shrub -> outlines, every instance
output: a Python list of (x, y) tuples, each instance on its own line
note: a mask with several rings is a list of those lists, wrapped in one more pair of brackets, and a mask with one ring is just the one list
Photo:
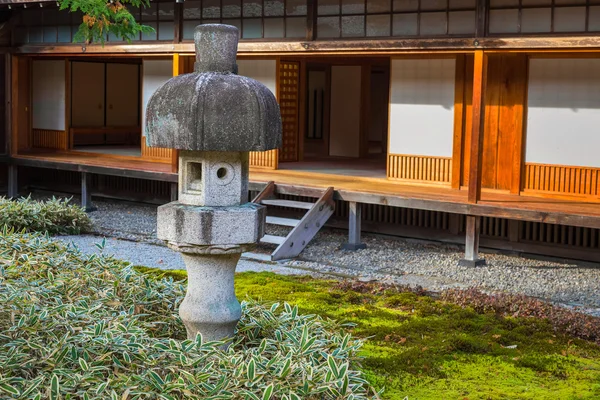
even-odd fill
[(0, 197), (0, 227), (6, 226), (17, 231), (36, 232), (47, 232), (50, 234), (76, 234), (91, 229), (91, 220), (82, 208), (75, 205), (69, 204), (70, 199), (59, 199), (55, 198), (45, 201), (39, 201), (33, 200), (29, 197), (16, 200), (11, 200), (4, 197)]
[(363, 342), (352, 338), (339, 323), (313, 315), (300, 315), (296, 306), (272, 304), (269, 308), (249, 300), (243, 303), (243, 315), (236, 335), (227, 351), (222, 350), (223, 342), (203, 342), (201, 335), (192, 340), (185, 339), (185, 330), (177, 314), (177, 306), (185, 293), (184, 283), (168, 279), (154, 279), (136, 271), (126, 263), (103, 256), (84, 256), (76, 249), (58, 244), (39, 234), (15, 234), (5, 231), (0, 236), (0, 384), (1, 398), (98, 399), (350, 399), (378, 398), (360, 372), (356, 355)]

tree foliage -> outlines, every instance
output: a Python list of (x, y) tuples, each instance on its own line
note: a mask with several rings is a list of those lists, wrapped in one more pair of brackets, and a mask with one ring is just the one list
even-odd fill
[(60, 10), (68, 10), (72, 12), (80, 11), (83, 15), (83, 20), (74, 38), (75, 41), (88, 43), (104, 43), (110, 33), (129, 42), (141, 33), (149, 33), (155, 30), (151, 27), (140, 24), (136, 21), (129, 8), (134, 8), (149, 7), (149, 0), (57, 0), (60, 6)]

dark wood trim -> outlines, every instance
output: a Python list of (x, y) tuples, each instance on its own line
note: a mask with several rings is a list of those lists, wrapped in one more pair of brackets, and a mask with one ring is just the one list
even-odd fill
[(465, 75), (465, 55), (457, 55), (455, 69), (455, 87), (454, 110), (454, 124), (453, 147), (452, 160), (451, 187), (454, 189), (460, 189), (461, 177), (461, 173), (463, 166), (463, 156), (462, 151), (463, 147), (465, 107), (464, 103)]
[(485, 125), (485, 105), (487, 78), (488, 60), (487, 54), (483, 51), (476, 51), (474, 58), (473, 99), (472, 104), (472, 127), (470, 147), (471, 147), (469, 168), (468, 199), (468, 203), (476, 203), (480, 200), (481, 196), (482, 164), (483, 140)]
[[(335, 54), (339, 53), (356, 54), (371, 53), (384, 55), (417, 52), (449, 51), (472, 52), (479, 49), (494, 50), (568, 50), (583, 49), (591, 51), (600, 51), (600, 42), (597, 36), (577, 36), (573, 37), (547, 37), (479, 38), (397, 39), (302, 41), (273, 41), (269, 42), (261, 41), (242, 41), (239, 45), (239, 54), (292, 55), (296, 54), (317, 55)], [(0, 48), (0, 52), (11, 52), (24, 54), (53, 55), (62, 54), (81, 55), (88, 54), (137, 55), (148, 54), (194, 53), (194, 43), (160, 43), (146, 44), (132, 44), (80, 45), (82, 44), (38, 45), (31, 44), (12, 48)]]
[(174, 5), (174, 43), (181, 43), (183, 36), (183, 3), (176, 2)]
[(306, 40), (311, 41), (315, 40), (316, 36), (317, 4), (317, 0), (307, 0), (307, 5), (306, 28)]
[(11, 146), (13, 134), (12, 131), (12, 114), (13, 116), (12, 101), (12, 55), (8, 54), (5, 57), (5, 75), (4, 79), (5, 89), (5, 142), (3, 146), (3, 154), (9, 155), (11, 152)]
[(487, 10), (488, 0), (477, 0), (476, 20), (475, 35), (478, 39), (486, 36), (487, 30)]

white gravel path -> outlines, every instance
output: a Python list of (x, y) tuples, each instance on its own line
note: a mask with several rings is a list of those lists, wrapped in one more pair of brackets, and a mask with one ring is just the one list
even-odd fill
[[(106, 238), (103, 250), (96, 246), (102, 244), (104, 238), (92, 235), (75, 235), (71, 236), (60, 236), (55, 238), (65, 244), (77, 246), (84, 254), (97, 254), (101, 253), (130, 262), (131, 264), (167, 270), (185, 270), (185, 266), (180, 254), (166, 247), (147, 243), (111, 238)], [(291, 268), (282, 264), (270, 264), (244, 259), (238, 263), (237, 272), (244, 272), (248, 271), (261, 272), (267, 271), (287, 275), (302, 275), (311, 274), (307, 270)]]

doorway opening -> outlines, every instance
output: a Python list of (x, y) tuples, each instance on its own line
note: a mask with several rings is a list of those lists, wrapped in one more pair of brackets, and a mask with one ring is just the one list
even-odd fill
[(299, 162), (280, 163), (280, 169), (339, 175), (380, 178), (386, 178), (386, 166), (388, 131), (389, 85), (389, 58), (379, 58), (366, 60), (362, 59), (325, 59), (306, 62), (305, 75), (305, 102), (299, 106), (304, 108), (304, 132), (299, 132), (303, 137), (302, 153)]
[(141, 60), (134, 59), (114, 61), (72, 61), (70, 67), (71, 71), (70, 80), (70, 136), (71, 150), (88, 153), (140, 157), (141, 153), (140, 106), (140, 82)]

